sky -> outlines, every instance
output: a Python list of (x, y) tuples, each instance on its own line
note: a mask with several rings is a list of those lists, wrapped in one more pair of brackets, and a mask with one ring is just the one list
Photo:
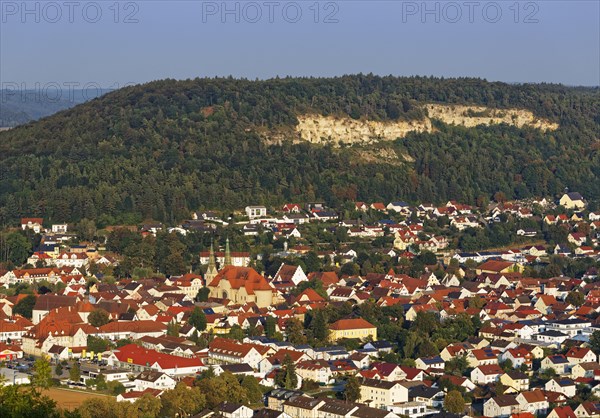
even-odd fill
[(264, 79), (279, 76), (332, 76), (357, 73), (406, 76), (480, 77), (493, 81), (516, 82), (550, 82), (571, 85), (600, 85), (600, 0), (540, 1), (366, 1), (362, 0), (320, 1), (284, 1), (274, 0), (242, 1), (171, 1), (159, 0), (129, 1), (0, 1), (0, 82), (2, 87), (41, 88), (60, 86), (64, 88), (113, 88), (165, 78), (180, 79), (200, 77), (227, 76)]

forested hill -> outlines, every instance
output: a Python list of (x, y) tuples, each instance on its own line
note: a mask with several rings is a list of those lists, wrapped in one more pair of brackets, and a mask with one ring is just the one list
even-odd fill
[[(472, 79), (399, 78), (358, 75), (330, 79), (316, 78), (292, 78), (257, 81), (226, 79), (166, 80), (125, 88), (39, 121), (0, 133), (0, 221), (9, 222), (22, 216), (38, 215), (53, 221), (74, 221), (85, 217), (108, 223), (150, 218), (170, 222), (189, 217), (190, 209), (237, 209), (248, 204), (277, 204), (289, 201), (323, 200), (334, 206), (346, 200), (397, 200), (441, 202), (452, 198), (473, 204), (481, 195), (489, 197), (501, 190), (508, 198), (558, 194), (567, 186), (590, 199), (600, 199), (600, 101), (598, 88), (569, 88), (557, 85), (511, 85)], [(318, 144), (303, 141), (296, 129), (300, 116), (315, 115), (350, 121), (384, 124), (421, 121), (428, 117), (427, 103), (483, 106), (489, 109), (522, 109), (558, 127), (546, 130), (528, 126), (519, 127), (504, 123), (469, 128), (443, 123), (432, 118), (430, 131), (410, 132), (398, 139), (353, 145), (334, 146), (325, 140)], [(470, 111), (472, 116), (489, 117), (491, 111)]]

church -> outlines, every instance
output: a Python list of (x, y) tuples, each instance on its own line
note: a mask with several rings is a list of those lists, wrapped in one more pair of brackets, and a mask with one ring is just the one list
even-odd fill
[(210, 290), (209, 297), (224, 299), (228, 299), (236, 304), (256, 303), (259, 308), (267, 307), (273, 305), (274, 293), (274, 289), (263, 276), (250, 267), (241, 267), (232, 265), (231, 260), (229, 246), (229, 242), (227, 239), (224, 263), (224, 266), (218, 273), (216, 269), (216, 261), (214, 255), (214, 250), (211, 245), (211, 254), (209, 258), (209, 265), (205, 276), (208, 289)]

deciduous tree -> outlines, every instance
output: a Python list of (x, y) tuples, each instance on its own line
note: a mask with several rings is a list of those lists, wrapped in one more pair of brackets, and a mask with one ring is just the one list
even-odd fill
[(202, 310), (198, 307), (195, 307), (190, 316), (189, 321), (188, 321), (190, 325), (194, 326), (197, 330), (202, 331), (206, 330), (207, 324), (207, 320), (206, 316)]
[(162, 407), (161, 400), (158, 398), (148, 394), (144, 394), (141, 398), (137, 399), (134, 403), (135, 407), (139, 410), (140, 414), (140, 418), (155, 418), (159, 416)]
[(109, 323), (110, 319), (109, 313), (106, 310), (102, 309), (94, 309), (88, 316), (88, 321), (91, 325), (95, 327), (99, 327), (108, 323)]
[(565, 300), (568, 303), (576, 307), (580, 307), (585, 302), (585, 298), (583, 294), (581, 292), (577, 291), (572, 291), (570, 292), (569, 292)]
[(31, 380), (32, 387), (38, 390), (47, 389), (52, 386), (52, 371), (50, 362), (46, 356), (42, 356), (35, 361), (33, 369), (33, 374)]
[(356, 376), (352, 376), (347, 379), (343, 394), (345, 400), (352, 402), (356, 402), (360, 401), (361, 397), (361, 389), (359, 380)]
[(589, 344), (590, 348), (596, 355), (600, 355), (600, 331), (595, 331), (591, 334)]
[(206, 405), (206, 398), (205, 396), (198, 387), (189, 388), (183, 383), (178, 383), (174, 389), (165, 391), (161, 396), (162, 407), (161, 411), (161, 415), (171, 417), (192, 415), (202, 410)]
[(33, 295), (28, 295), (17, 303), (13, 309), (13, 314), (19, 314), (28, 319), (32, 319), (32, 312), (37, 300), (37, 298)]
[(257, 379), (252, 376), (246, 375), (242, 380), (241, 384), (242, 388), (246, 391), (247, 401), (252, 404), (256, 404), (260, 403), (263, 397), (263, 393), (261, 389), (260, 385)]
[(283, 388), (290, 389), (296, 389), (298, 385), (298, 378), (295, 369), (295, 365), (290, 356), (286, 354), (283, 361), (281, 369), (277, 372), (276, 376), (275, 381), (277, 385)]
[(444, 401), (444, 407), (448, 412), (458, 414), (464, 412), (465, 402), (460, 392), (456, 390), (452, 390), (446, 394)]
[(79, 382), (81, 376), (79, 364), (76, 362), (74, 362), (69, 371), (69, 379), (74, 382)]
[(208, 287), (202, 287), (198, 292), (196, 297), (196, 301), (200, 302), (204, 302), (208, 301), (208, 296), (209, 298), (210, 291)]

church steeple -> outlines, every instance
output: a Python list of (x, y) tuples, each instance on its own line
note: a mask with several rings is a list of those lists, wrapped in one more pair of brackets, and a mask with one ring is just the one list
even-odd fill
[(214, 247), (211, 239), (211, 245), (210, 249), (208, 267), (205, 276), (206, 281), (208, 282), (214, 278), (217, 274), (216, 262), (215, 258)]
[(229, 242), (229, 238), (226, 239), (226, 244), (224, 260), (224, 266), (232, 265), (231, 255)]

